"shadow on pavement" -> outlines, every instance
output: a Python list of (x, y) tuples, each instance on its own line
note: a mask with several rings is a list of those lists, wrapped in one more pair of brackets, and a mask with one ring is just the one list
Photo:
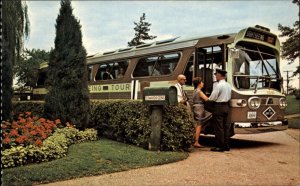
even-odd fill
[[(234, 149), (249, 148), (256, 148), (270, 146), (283, 145), (279, 143), (267, 142), (251, 140), (240, 139), (232, 138), (230, 140), (230, 148)], [(199, 141), (201, 145), (208, 147), (214, 147), (215, 145), (215, 140), (214, 136), (202, 136), (201, 134)]]

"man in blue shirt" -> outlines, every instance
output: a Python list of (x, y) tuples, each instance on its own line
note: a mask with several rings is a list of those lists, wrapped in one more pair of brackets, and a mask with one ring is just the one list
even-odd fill
[(231, 98), (231, 85), (225, 81), (226, 73), (227, 73), (225, 70), (217, 69), (215, 75), (218, 82), (213, 90), (213, 91), (209, 98), (210, 101), (214, 101), (214, 108), (213, 112), (214, 120), (214, 126), (216, 142), (216, 147), (211, 149), (211, 151), (215, 151), (219, 152), (228, 151), (230, 150), (229, 143), (230, 127), (230, 123), (227, 123), (227, 119), (229, 111), (229, 102)]

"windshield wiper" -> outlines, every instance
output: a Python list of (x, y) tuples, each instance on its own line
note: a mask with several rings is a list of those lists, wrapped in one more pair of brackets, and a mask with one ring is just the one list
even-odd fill
[(262, 64), (265, 69), (266, 72), (269, 77), (269, 73), (266, 67), (264, 60), (260, 51), (257, 45), (257, 50), (259, 54), (262, 61)]

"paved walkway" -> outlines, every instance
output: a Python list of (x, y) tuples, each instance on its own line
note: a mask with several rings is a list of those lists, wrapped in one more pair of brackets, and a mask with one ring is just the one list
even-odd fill
[[(136, 169), (128, 171), (104, 175), (80, 178), (71, 180), (47, 184), (47, 186), (103, 186), (126, 185), (134, 186), (153, 185), (170, 185), (174, 186), (189, 185), (262, 185), (300, 185), (299, 152), (299, 130), (295, 129), (289, 129), (284, 131), (247, 135), (235, 135), (231, 142), (232, 151), (223, 153), (215, 152), (211, 152), (209, 148), (195, 149), (186, 160), (175, 163), (145, 168)], [(214, 138), (207, 136), (201, 136), (200, 140), (203, 145), (210, 146), (214, 146)]]

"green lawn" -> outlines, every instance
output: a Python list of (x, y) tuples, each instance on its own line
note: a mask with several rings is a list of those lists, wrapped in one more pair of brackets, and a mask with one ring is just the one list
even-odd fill
[(110, 140), (102, 139), (98, 141), (82, 143), (70, 146), (67, 157), (52, 161), (38, 164), (34, 164), (15, 168), (4, 169), (2, 177), (4, 186), (13, 185), (20, 186), (51, 182), (70, 179), (74, 178), (115, 172), (127, 170), (136, 168), (156, 165), (179, 161), (188, 157), (188, 153), (180, 152), (151, 152), (134, 146), (116, 142)]
[(300, 118), (298, 117), (294, 118), (292, 118), (288, 119), (289, 124), (288, 127), (291, 128), (300, 129)]
[(287, 107), (285, 110), (285, 113), (288, 114), (293, 114), (300, 113), (300, 100), (296, 100), (296, 99), (294, 95), (290, 95), (286, 97), (288, 106)]

